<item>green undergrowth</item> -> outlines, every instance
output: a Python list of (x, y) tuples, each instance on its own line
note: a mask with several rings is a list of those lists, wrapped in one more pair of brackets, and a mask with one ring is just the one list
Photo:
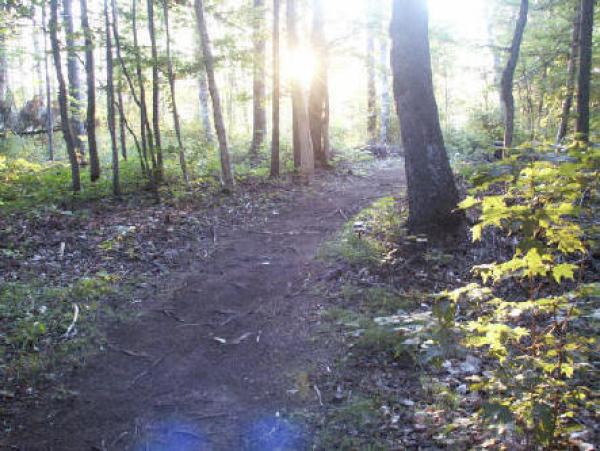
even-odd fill
[(93, 276), (80, 279), (65, 287), (50, 287), (34, 283), (8, 282), (0, 285), (0, 379), (4, 388), (3, 395), (8, 398), (16, 394), (10, 391), (27, 388), (32, 391), (38, 383), (54, 379), (61, 368), (75, 365), (84, 358), (92, 345), (103, 339), (99, 330), (99, 320), (105, 318), (117, 318), (118, 314), (112, 307), (115, 301), (121, 302), (131, 297), (131, 289), (115, 276), (100, 272)]

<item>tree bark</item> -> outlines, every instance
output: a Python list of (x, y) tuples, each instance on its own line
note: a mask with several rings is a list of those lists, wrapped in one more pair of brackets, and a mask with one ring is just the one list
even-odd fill
[(577, 5), (575, 12), (575, 17), (573, 23), (573, 29), (571, 47), (567, 71), (567, 82), (565, 98), (563, 102), (562, 107), (559, 126), (556, 138), (556, 143), (559, 144), (563, 141), (567, 133), (569, 120), (574, 97), (575, 83), (577, 72), (577, 62), (579, 50), (580, 24), (580, 5)]
[(81, 26), (84, 34), (85, 50), (85, 63), (87, 90), (87, 103), (86, 126), (90, 163), (90, 176), (92, 183), (100, 178), (100, 165), (97, 147), (95, 122), (96, 118), (96, 102), (94, 62), (94, 45), (92, 32), (89, 25), (87, 0), (80, 0), (81, 20)]
[(458, 201), (458, 195), (445, 149), (433, 87), (428, 26), (428, 14), (425, 0), (394, 0), (393, 20), (391, 30), (393, 46), (392, 51), (392, 62), (394, 86), (394, 93), (402, 134), (403, 145), (406, 151), (406, 173), (408, 185), (409, 215), (409, 228), (415, 232), (425, 232), (457, 225), (462, 217), (453, 213)]
[(59, 92), (59, 102), (63, 137), (66, 145), (68, 157), (70, 162), (72, 181), (72, 190), (75, 192), (81, 192), (80, 178), (79, 163), (77, 158), (75, 142), (70, 127), (68, 101), (68, 95), (65, 80), (63, 75), (58, 34), (58, 0), (51, 0), (51, 14), (49, 27), (52, 50)]
[(86, 150), (82, 138), (85, 133), (84, 125), (81, 119), (81, 109), (83, 104), (79, 68), (79, 59), (77, 54), (75, 38), (75, 32), (72, 8), (72, 0), (63, 0), (63, 19), (66, 35), (67, 61), (67, 69), (69, 84), (69, 89), (71, 116), (71, 124), (75, 146), (79, 153), (80, 158), (84, 161)]
[(39, 34), (36, 19), (36, 12), (35, 7), (32, 12), (32, 27), (33, 41), (35, 56), (35, 68), (37, 79), (37, 90), (39, 99), (43, 102), (44, 96), (44, 77), (42, 73), (42, 67), (40, 53), (41, 55), (41, 48), (39, 38)]
[(520, 53), (520, 49), (525, 29), (527, 23), (529, 4), (529, 0), (521, 0), (519, 15), (512, 41), (509, 58), (502, 74), (501, 83), (501, 96), (504, 112), (505, 131), (504, 134), (504, 149), (512, 147), (513, 141), (515, 108), (514, 104), (513, 87), (514, 75)]
[(380, 114), (380, 131), (379, 140), (381, 145), (384, 146), (388, 145), (390, 140), (389, 135), (389, 129), (391, 110), (391, 100), (388, 77), (389, 63), (389, 54), (388, 35), (384, 34), (381, 38), (380, 47), (380, 104), (381, 109)]
[(127, 161), (128, 155), (127, 151), (126, 134), (126, 120), (124, 112), (125, 110), (123, 98), (123, 86), (122, 73), (117, 82), (117, 101), (119, 113), (119, 131), (120, 145), (121, 155), (124, 160)]
[(222, 182), (224, 188), (229, 191), (233, 191), (235, 184), (229, 154), (226, 134), (221, 107), (221, 103), (214, 70), (214, 62), (212, 53), (211, 44), (204, 16), (204, 7), (203, 0), (195, 0), (196, 23), (202, 46), (203, 56), (208, 82), (209, 91), (212, 101), (215, 128), (220, 151)]
[[(199, 71), (198, 81), (199, 87), (199, 103), (201, 119), (203, 127), (205, 140), (207, 144), (212, 145), (214, 141), (210, 119), (209, 93), (205, 70), (203, 69)], [(202, 52), (201, 48), (199, 52)]]
[(45, 80), (46, 102), (46, 122), (48, 145), (48, 159), (52, 162), (54, 159), (54, 122), (52, 106), (52, 85), (51, 81), (48, 57), (48, 47), (46, 35), (48, 34), (47, 27), (46, 10), (46, 6), (43, 2), (41, 6), (42, 14), (42, 25), (44, 41), (44, 64)]
[(265, 30), (265, 0), (254, 0), (253, 41), (254, 50), (253, 59), (253, 137), (250, 152), (253, 157), (257, 156), (259, 150), (264, 142), (266, 131), (265, 84), (266, 47)]
[(182, 140), (180, 122), (177, 107), (175, 89), (175, 78), (171, 53), (171, 42), (169, 20), (169, 7), (167, 1), (169, 0), (162, 0), (163, 4), (163, 12), (166, 43), (167, 70), (168, 74), (168, 80), (170, 88), (172, 112), (175, 132), (178, 144), (178, 148), (180, 165), (184, 181), (186, 185), (189, 185), (189, 179), (185, 157), (185, 151)]
[[(310, 127), (305, 96), (302, 86), (297, 74), (292, 74), (292, 87), (293, 129), (294, 137), (293, 141), (294, 149), (294, 161), (296, 169), (299, 169), (300, 174), (305, 182), (309, 182), (314, 172), (314, 159), (312, 142), (310, 134)], [(289, 49), (293, 56), (298, 50), (298, 38), (296, 20), (296, 0), (287, 0), (287, 25), (289, 41)]]
[(280, 174), (280, 93), (281, 89), (280, 82), (280, 0), (273, 0), (273, 24), (272, 47), (273, 79), (272, 106), (272, 131), (271, 154), (271, 164), (270, 177), (278, 177)]
[(577, 114), (576, 131), (577, 137), (587, 143), (590, 137), (590, 95), (592, 64), (593, 19), (594, 11), (594, 0), (581, 0), (580, 13), (581, 23), (581, 27), (579, 43), (579, 62), (578, 83), (577, 106)]
[(369, 1), (367, 9), (367, 50), (366, 58), (367, 80), (367, 129), (369, 144), (375, 144), (377, 141), (377, 103), (376, 98), (377, 94), (376, 89), (375, 53), (375, 37), (377, 26), (376, 14), (372, 5), (372, 1)]
[(156, 174), (159, 182), (162, 181), (164, 174), (160, 125), (160, 96), (159, 73), (159, 67), (154, 18), (154, 0), (147, 0), (148, 24), (148, 28), (151, 44), (152, 66), (152, 120), (157, 168)]
[(114, 83), (113, 56), (110, 19), (109, 18), (108, 0), (104, 0), (105, 31), (106, 43), (106, 59), (107, 85), (106, 89), (107, 93), (107, 119), (111, 142), (112, 167), (113, 183), (113, 194), (120, 197), (121, 193), (119, 171), (119, 153), (117, 143), (115, 113), (115, 96)]
[(329, 163), (328, 130), (326, 120), (329, 114), (328, 107), (328, 89), (327, 46), (325, 40), (323, 10), (322, 0), (313, 0), (313, 18), (312, 45), (316, 60), (316, 66), (311, 85), (309, 101), (309, 112), (310, 130), (315, 161), (315, 164), (323, 168), (327, 167)]

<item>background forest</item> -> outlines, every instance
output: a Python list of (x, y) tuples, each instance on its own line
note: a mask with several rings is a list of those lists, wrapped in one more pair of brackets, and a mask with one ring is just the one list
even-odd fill
[(600, 221), (600, 36), (596, 0), (0, 0), (0, 423), (0, 447), (80, 449), (83, 442), (95, 449), (571, 449), (592, 450), (599, 441)]

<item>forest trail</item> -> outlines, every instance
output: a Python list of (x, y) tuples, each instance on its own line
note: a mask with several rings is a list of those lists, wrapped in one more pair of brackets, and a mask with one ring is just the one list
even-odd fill
[[(74, 373), (66, 383), (66, 389), (75, 395), (34, 409), (18, 421), (21, 426), (9, 440), (17, 449), (96, 450), (130, 449), (151, 450), (198, 450), (277, 449), (277, 445), (287, 445), (289, 449), (304, 449), (308, 433), (285, 419), (286, 410), (301, 402), (293, 392), (295, 376), (320, 364), (331, 365), (327, 352), (310, 336), (317, 318), (319, 299), (310, 291), (323, 276), (324, 264), (315, 259), (320, 245), (335, 233), (350, 216), (380, 197), (400, 193), (403, 185), (403, 169), (398, 159), (375, 164), (367, 176), (318, 177), (312, 186), (296, 190), (290, 202), (266, 219), (262, 227), (253, 226), (233, 231), (218, 231), (214, 257), (201, 267), (181, 268), (181, 285), (170, 298), (149, 301), (140, 316), (109, 331), (109, 349), (90, 359), (86, 367)], [(309, 402), (318, 403), (318, 396), (313, 392)]]

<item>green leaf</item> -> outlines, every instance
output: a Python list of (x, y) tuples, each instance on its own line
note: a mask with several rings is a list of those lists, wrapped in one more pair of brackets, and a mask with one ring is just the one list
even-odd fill
[(480, 204), (481, 202), (474, 197), (472, 196), (468, 196), (468, 197), (458, 204), (458, 208), (465, 210), (469, 209), (475, 206)]
[(574, 280), (574, 272), (577, 268), (577, 266), (573, 264), (568, 263), (564, 263), (555, 266), (552, 271), (553, 276), (557, 283), (561, 283), (562, 279)]

